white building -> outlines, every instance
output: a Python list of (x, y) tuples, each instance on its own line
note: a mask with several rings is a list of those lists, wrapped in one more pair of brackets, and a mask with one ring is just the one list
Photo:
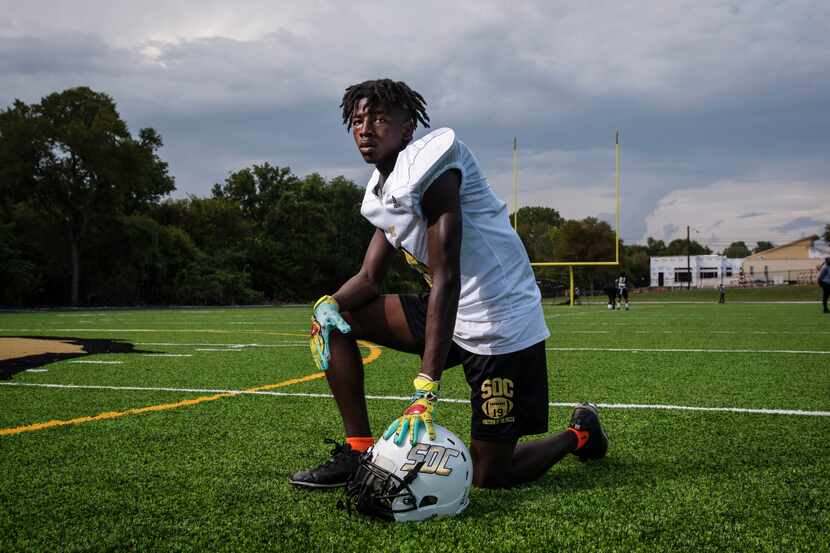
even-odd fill
[(719, 255), (698, 255), (689, 257), (687, 266), (687, 256), (656, 256), (650, 258), (650, 287), (687, 287), (689, 282), (689, 267), (691, 270), (691, 286), (696, 288), (717, 287), (722, 281), (725, 286), (738, 285), (743, 258), (729, 258)]

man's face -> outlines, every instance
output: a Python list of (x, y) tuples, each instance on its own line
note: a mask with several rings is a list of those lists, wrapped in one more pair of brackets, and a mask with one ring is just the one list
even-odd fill
[(353, 114), (351, 122), (354, 140), (363, 159), (368, 163), (379, 165), (391, 163), (393, 168), (397, 155), (412, 138), (414, 126), (403, 110), (388, 107), (383, 105), (367, 106), (368, 102), (367, 98), (361, 98)]

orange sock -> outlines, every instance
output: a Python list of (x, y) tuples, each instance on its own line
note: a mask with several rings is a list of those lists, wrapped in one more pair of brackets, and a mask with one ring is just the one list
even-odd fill
[(373, 445), (374, 441), (373, 437), (370, 436), (366, 437), (346, 437), (346, 443), (350, 445), (353, 451), (360, 453), (365, 451)]
[(589, 432), (585, 431), (581, 431), (568, 427), (567, 431), (573, 432), (577, 438), (578, 442), (577, 446), (577, 450), (581, 449), (587, 442), (589, 438)]

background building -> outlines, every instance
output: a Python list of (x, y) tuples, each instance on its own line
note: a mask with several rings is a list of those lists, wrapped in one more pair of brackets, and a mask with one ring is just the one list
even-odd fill
[(742, 258), (729, 258), (719, 255), (707, 255), (689, 256), (688, 263), (691, 269), (691, 277), (687, 268), (687, 256), (655, 256), (650, 258), (650, 287), (686, 287), (691, 278), (691, 286), (697, 288), (716, 287), (722, 282), (728, 286), (763, 286), (777, 284), (814, 284), (824, 259), (830, 256), (830, 243), (813, 237), (807, 237)]
[(811, 284), (816, 282), (818, 273), (824, 258), (830, 257), (830, 244), (822, 240), (818, 240), (814, 237), (808, 237), (748, 256), (742, 260), (742, 285), (793, 284)]
[(687, 256), (655, 256), (650, 258), (650, 287), (687, 287), (689, 280), (689, 266), (691, 270), (691, 287), (716, 287), (722, 282), (728, 286), (735, 286), (739, 284), (741, 266), (743, 259), (737, 258), (729, 258), (719, 255), (698, 255), (689, 257), (687, 266)]

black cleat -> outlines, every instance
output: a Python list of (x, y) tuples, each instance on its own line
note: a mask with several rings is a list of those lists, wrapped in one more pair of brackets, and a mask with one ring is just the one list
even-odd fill
[(330, 459), (315, 468), (298, 472), (289, 477), (289, 482), (294, 485), (300, 487), (325, 489), (345, 486), (347, 481), (356, 470), (359, 463), (360, 453), (353, 451), (349, 444), (339, 444), (333, 440), (326, 438), (325, 443), (334, 444)]
[(604, 458), (608, 449), (609, 441), (607, 436), (599, 421), (598, 409), (597, 405), (590, 403), (580, 403), (573, 411), (569, 425), (569, 427), (579, 431), (587, 431), (589, 435), (588, 440), (583, 447), (573, 452), (582, 462), (586, 461)]

